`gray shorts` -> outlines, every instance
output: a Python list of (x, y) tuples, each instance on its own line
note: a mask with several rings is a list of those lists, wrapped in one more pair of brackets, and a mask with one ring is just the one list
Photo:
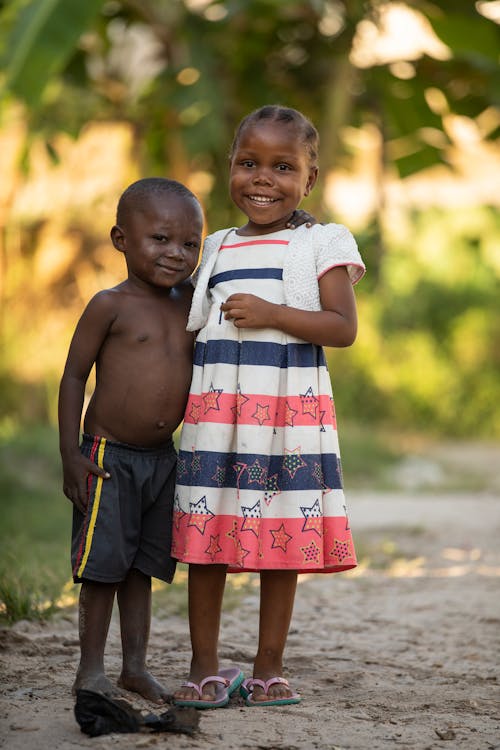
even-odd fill
[(74, 507), (71, 558), (74, 583), (86, 580), (110, 583), (123, 581), (131, 569), (137, 569), (148, 576), (171, 582), (175, 572), (176, 560), (171, 557), (172, 521), (177, 456), (172, 441), (156, 449), (146, 449), (109, 441), (103, 438), (84, 435), (81, 446), (82, 453), (110, 473), (111, 478), (103, 480), (89, 473), (88, 480), (88, 504), (85, 516)]

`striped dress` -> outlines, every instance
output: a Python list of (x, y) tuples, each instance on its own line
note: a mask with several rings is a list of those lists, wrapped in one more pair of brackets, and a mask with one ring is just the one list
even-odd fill
[(290, 569), (300, 572), (337, 572), (357, 566), (342, 486), (342, 476), (331, 384), (323, 349), (275, 329), (238, 329), (220, 313), (220, 304), (235, 292), (251, 293), (277, 304), (284, 304), (282, 269), (291, 229), (257, 237), (244, 237), (232, 232), (221, 246), (209, 285), (212, 303), (207, 323), (197, 335), (192, 381), (180, 442), (175, 500), (172, 556), (185, 563), (227, 564), (229, 572)]

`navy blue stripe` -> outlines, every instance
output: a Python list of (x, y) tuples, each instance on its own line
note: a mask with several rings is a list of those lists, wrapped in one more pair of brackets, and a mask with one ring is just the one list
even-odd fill
[[(316, 490), (320, 493), (323, 488), (338, 489), (342, 487), (340, 464), (335, 454), (303, 454), (297, 459), (292, 453), (281, 456), (270, 456), (262, 454), (245, 454), (198, 451), (194, 452), (179, 450), (177, 481), (178, 485), (214, 488), (238, 488), (242, 490), (255, 490), (264, 494), (267, 490), (277, 494), (277, 490), (281, 491), (296, 490)], [(286, 469), (287, 465), (291, 468), (292, 474)], [(260, 476), (264, 481), (256, 481)], [(294, 474), (295, 465), (299, 466)], [(266, 487), (266, 479), (270, 480)]]
[(246, 341), (240, 342), (221, 339), (213, 339), (206, 343), (200, 342), (196, 343), (194, 355), (194, 364), (200, 366), (207, 364), (222, 363), (236, 365), (261, 365), (280, 368), (293, 367), (326, 367), (326, 360), (322, 347), (307, 343), (278, 344), (267, 342)]
[(282, 280), (283, 272), (281, 268), (253, 268), (247, 269), (232, 270), (216, 274), (210, 278), (209, 284), (209, 288), (212, 288), (219, 283), (230, 280), (237, 279), (275, 279)]

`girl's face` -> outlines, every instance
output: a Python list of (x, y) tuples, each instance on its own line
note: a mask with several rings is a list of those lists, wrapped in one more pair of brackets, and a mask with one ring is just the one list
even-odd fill
[(248, 218), (247, 224), (240, 229), (240, 233), (248, 235), (260, 235), (286, 228), (287, 223), (305, 195), (306, 197), (316, 182), (318, 171), (317, 167), (311, 165), (307, 148), (300, 136), (300, 132), (294, 124), (272, 121), (262, 121), (248, 125), (239, 136), (230, 163), (230, 192), (232, 200)]

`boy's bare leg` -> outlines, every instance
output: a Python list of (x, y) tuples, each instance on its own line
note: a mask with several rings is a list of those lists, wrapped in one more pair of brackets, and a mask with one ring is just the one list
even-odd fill
[(151, 578), (145, 575), (136, 569), (132, 569), (117, 590), (117, 598), (120, 614), (120, 623), (123, 659), (122, 671), (117, 684), (122, 688), (138, 693), (147, 700), (159, 704), (165, 702), (168, 696), (166, 689), (146, 670), (146, 658), (149, 639), (151, 616)]
[[(260, 610), (259, 623), (259, 638), (258, 649), (254, 664), (253, 676), (265, 681), (276, 676), (281, 677), (283, 673), (283, 656), (292, 615), (297, 583), (297, 572), (288, 570), (267, 570), (261, 572)], [(275, 698), (289, 697), (292, 693), (285, 685), (275, 684), (269, 688), (269, 697)], [(260, 687), (256, 686), (253, 692), (253, 697), (255, 701), (267, 699)]]
[[(222, 604), (225, 585), (227, 565), (204, 565), (190, 564), (188, 583), (189, 621), (192, 651), (192, 656), (189, 680), (197, 684), (204, 678), (218, 673), (218, 643)], [(174, 697), (179, 700), (198, 700), (199, 696), (192, 688), (182, 687), (174, 693)], [(208, 683), (204, 688), (201, 698), (208, 701), (215, 699), (215, 683)]]
[(80, 661), (73, 687), (73, 694), (78, 689), (82, 688), (110, 695), (116, 695), (118, 691), (104, 674), (104, 653), (109, 627), (117, 584), (112, 584), (98, 582), (84, 581), (81, 586), (79, 602), (79, 617)]

